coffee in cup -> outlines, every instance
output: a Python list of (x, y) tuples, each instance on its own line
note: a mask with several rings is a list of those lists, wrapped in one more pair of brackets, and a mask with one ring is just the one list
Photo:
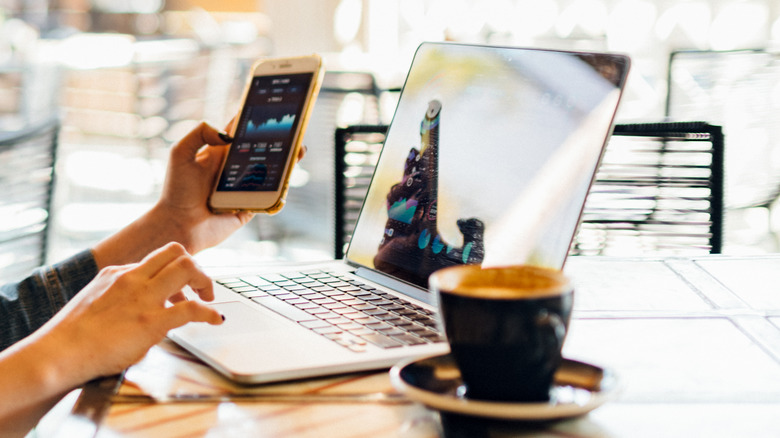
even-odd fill
[(540, 402), (549, 400), (554, 374), (562, 360), (561, 353), (573, 306), (573, 287), (560, 270), (525, 265), (484, 269), (478, 265), (461, 265), (441, 269), (431, 275), (429, 281), (431, 292), (438, 294), (441, 321), (451, 349), (451, 354), (460, 371), (466, 390), (465, 396), (471, 399), (529, 402)]

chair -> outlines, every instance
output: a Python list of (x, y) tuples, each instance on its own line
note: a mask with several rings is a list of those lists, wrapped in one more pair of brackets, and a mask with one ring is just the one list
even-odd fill
[[(615, 128), (585, 205), (580, 225), (571, 247), (570, 254), (608, 255), (624, 255), (721, 253), (722, 243), (723, 136), (720, 127), (701, 122), (678, 122), (672, 123), (620, 124)], [(343, 257), (374, 170), (387, 129), (387, 125), (357, 125), (335, 130), (335, 137), (335, 257)]]
[(723, 227), (723, 157), (724, 141), (721, 127), (701, 122), (677, 122), (671, 123), (619, 124), (615, 128), (586, 201), (578, 231), (573, 241), (570, 253), (588, 255), (634, 255), (641, 254), (690, 255), (721, 252)]
[(334, 225), (335, 229), (334, 242), (334, 256), (338, 259), (343, 257), (353, 231), (364, 200), (381, 151), (387, 129), (387, 125), (355, 125), (342, 128), (337, 128), (335, 132), (335, 163), (334, 188), (335, 206)]
[(51, 119), (14, 132), (0, 132), (0, 209), (2, 220), (0, 224), (0, 284), (24, 278), (33, 269), (45, 263), (47, 250), (47, 235), (51, 218), (51, 207), (54, 182), (54, 167), (60, 122), (56, 119)]

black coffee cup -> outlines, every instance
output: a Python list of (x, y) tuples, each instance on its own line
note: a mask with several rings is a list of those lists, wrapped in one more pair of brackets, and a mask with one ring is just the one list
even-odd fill
[(573, 287), (561, 271), (533, 266), (516, 266), (484, 269), (477, 265), (462, 265), (442, 269), (433, 273), (429, 280), (431, 292), (438, 294), (442, 322), (455, 362), (460, 370), (466, 391), (465, 396), (471, 399), (528, 402), (543, 402), (549, 400), (554, 374), (562, 361), (561, 353), (573, 306)]

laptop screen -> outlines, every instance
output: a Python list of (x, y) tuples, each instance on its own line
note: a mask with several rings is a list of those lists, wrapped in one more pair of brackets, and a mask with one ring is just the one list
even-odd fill
[(416, 52), (347, 253), (347, 260), (426, 288), (428, 275), (437, 269), (456, 264), (504, 265), (526, 263), (560, 268), (564, 263), (585, 199), (609, 133), (628, 70), (628, 58), (619, 55), (478, 46), (443, 43), (423, 43)]

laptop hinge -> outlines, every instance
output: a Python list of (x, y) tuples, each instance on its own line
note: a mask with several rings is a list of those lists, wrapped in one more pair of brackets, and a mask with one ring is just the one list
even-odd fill
[(401, 293), (428, 304), (435, 306), (437, 305), (436, 300), (427, 290), (389, 277), (385, 274), (363, 267), (359, 267), (355, 270), (355, 274), (361, 277), (385, 287)]

